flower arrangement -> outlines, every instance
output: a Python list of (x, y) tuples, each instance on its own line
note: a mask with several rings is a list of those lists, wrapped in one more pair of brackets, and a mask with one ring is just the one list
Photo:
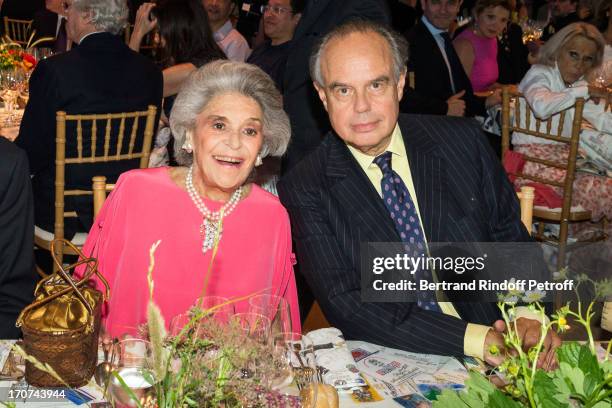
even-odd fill
[[(517, 301), (521, 294), (513, 293), (510, 297), (505, 296), (497, 303), (508, 329), (504, 336), (506, 351), (505, 360), (497, 369), (505, 384), (497, 388), (482, 374), (472, 370), (466, 384), (466, 392), (457, 393), (449, 390), (444, 391), (432, 405), (439, 408), (450, 407), (454, 408), (491, 406), (502, 408), (542, 407), (546, 408), (569, 407), (606, 408), (612, 406), (612, 361), (609, 357), (612, 342), (609, 342), (603, 361), (599, 362), (596, 353), (596, 348), (591, 328), (594, 302), (591, 302), (585, 311), (578, 295), (577, 310), (572, 310), (569, 303), (559, 309), (551, 318), (549, 323), (542, 325), (539, 343), (525, 352), (522, 347), (521, 340), (515, 325), (511, 324)], [(554, 328), (560, 333), (568, 331), (570, 318), (585, 328), (588, 338), (587, 343), (565, 342), (556, 350), (559, 367), (549, 372), (536, 368), (548, 329)], [(577, 282), (591, 282), (599, 296), (609, 294), (609, 282), (605, 281), (599, 284), (581, 275)], [(541, 321), (545, 321), (544, 307), (537, 301), (528, 307), (540, 315)], [(503, 352), (493, 345), (489, 351), (494, 355)]]
[(43, 42), (53, 40), (53, 38), (47, 37), (33, 41), (35, 33), (32, 33), (25, 47), (23, 47), (19, 44), (14, 42), (6, 36), (0, 44), (0, 70), (20, 68), (27, 72), (35, 68), (37, 61), (33, 55), (25, 51)]

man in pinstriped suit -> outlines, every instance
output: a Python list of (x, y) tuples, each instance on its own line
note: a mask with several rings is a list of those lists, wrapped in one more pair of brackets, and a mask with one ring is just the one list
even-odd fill
[[(416, 215), (427, 242), (500, 242), (529, 241), (530, 237), (521, 223), (515, 194), (501, 166), (478, 129), (469, 122), (458, 118), (398, 114), (405, 79), (406, 43), (386, 28), (371, 22), (353, 21), (342, 25), (326, 36), (314, 51), (311, 60), (311, 76), (334, 130), (327, 135), (320, 146), (284, 177), (278, 185), (279, 196), (290, 214), (300, 268), (330, 322), (347, 336), (405, 350), (454, 356), (467, 355), (482, 358), (493, 364), (499, 364), (502, 358), (488, 354), (489, 344), (504, 347), (500, 332), (504, 329), (494, 305), (485, 303), (455, 304), (440, 302), (436, 312), (415, 303), (363, 303), (360, 297), (360, 244), (366, 242), (402, 242), (397, 226), (381, 196), (387, 193), (379, 156), (389, 156), (396, 179), (413, 199)], [(526, 312), (515, 320), (528, 348), (539, 339), (540, 323)], [(546, 350), (539, 364), (545, 368), (554, 366), (554, 349), (561, 341), (550, 332), (545, 340)]]

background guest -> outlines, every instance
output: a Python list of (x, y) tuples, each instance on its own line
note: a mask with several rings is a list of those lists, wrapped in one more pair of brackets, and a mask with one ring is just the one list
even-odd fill
[(211, 28), (216, 42), (230, 60), (245, 62), (251, 51), (246, 40), (232, 25), (230, 18), (235, 5), (232, 0), (202, 0), (204, 6), (207, 12)]
[(23, 308), (33, 300), (34, 287), (38, 279), (34, 268), (33, 237), (34, 226), (33, 207), (33, 202), (27, 157), (25, 153), (8, 140), (0, 136), (0, 339), (15, 339), (20, 337), (20, 330), (15, 327), (16, 318)]
[(214, 40), (209, 24), (207, 14), (200, 0), (165, 0), (156, 5), (152, 3), (144, 3), (138, 10), (129, 46), (135, 51), (139, 51), (143, 38), (157, 26), (160, 42), (163, 79), (164, 113), (169, 117), (174, 98), (170, 96), (176, 95), (189, 74), (208, 62), (218, 59), (225, 59), (225, 55)]
[[(553, 118), (552, 129), (557, 129), (560, 118), (559, 112), (567, 109), (563, 125), (563, 136), (570, 137), (573, 118), (573, 106), (578, 98), (608, 97), (597, 88), (589, 87), (583, 77), (602, 63), (604, 43), (603, 37), (594, 26), (584, 23), (574, 23), (565, 27), (551, 38), (540, 50), (538, 63), (531, 68), (519, 85), (519, 89), (537, 118), (544, 119)], [(583, 129), (581, 133), (579, 151), (591, 162), (612, 173), (612, 113), (604, 111), (605, 103), (596, 104), (592, 101), (586, 101), (582, 117), (596, 130), (592, 131)], [(572, 200), (574, 205), (579, 205), (591, 211), (593, 221), (597, 221), (603, 217), (612, 218), (612, 178), (585, 173), (577, 172), (575, 177)], [(512, 135), (514, 150), (519, 153), (555, 162), (567, 161), (569, 146), (563, 143), (546, 140), (517, 132)], [(537, 176), (545, 179), (561, 181), (565, 176), (565, 170), (551, 167), (538, 163), (526, 162), (523, 173)], [(530, 124), (530, 129), (545, 132), (543, 124), (539, 130), (533, 119)], [(520, 185), (527, 181), (518, 178), (515, 184)], [(524, 121), (525, 114), (520, 114), (521, 120)], [(561, 189), (557, 188), (557, 192), (561, 194)]]
[[(121, 37), (117, 35), (124, 27), (127, 17), (127, 8), (125, 0), (67, 0), (67, 37), (80, 46), (67, 52), (39, 61), (30, 79), (29, 86), (29, 100), (24, 113), (16, 143), (27, 152), (34, 193), (35, 221), (37, 226), (47, 231), (53, 231), (54, 219), (55, 145), (56, 111), (65, 111), (70, 114), (121, 112), (146, 110), (148, 105), (154, 105), (160, 108), (162, 93), (162, 73), (150, 60), (128, 48)], [(78, 188), (91, 189), (91, 176), (106, 175), (112, 183), (121, 172), (138, 166), (138, 159), (121, 163), (99, 163), (77, 170), (67, 165), (65, 178), (66, 188)], [(93, 207), (91, 195), (66, 198), (66, 211), (76, 210), (78, 218), (67, 218), (65, 224), (65, 236), (70, 239), (76, 231), (86, 231), (91, 227)], [(67, 138), (66, 151), (76, 151), (77, 138)], [(98, 151), (103, 151), (104, 137), (98, 137)], [(143, 133), (139, 133), (136, 143), (142, 144)], [(86, 152), (89, 147), (85, 142), (83, 147)]]
[(35, 34), (34, 41), (44, 38), (50, 38), (50, 40), (41, 42), (36, 46), (41, 47), (52, 47), (55, 52), (63, 52), (67, 50), (69, 42), (66, 31), (66, 20), (63, 0), (45, 0), (45, 8), (40, 10), (35, 13), (31, 29), (35, 30)]
[[(154, 241), (162, 240), (155, 254), (154, 284), (154, 299), (168, 323), (175, 315), (186, 312), (203, 293), (231, 298), (251, 295), (264, 290), (286, 298), (290, 303), (293, 330), (300, 331), (299, 311), (292, 267), (291, 238), (288, 214), (277, 198), (247, 181), (255, 165), (266, 155), (280, 156), (285, 151), (290, 135), (288, 119), (282, 108), (280, 95), (270, 77), (253, 65), (228, 61), (214, 61), (195, 71), (187, 80), (174, 105), (170, 119), (173, 132), (183, 144), (179, 162), (187, 167), (158, 168), (132, 171), (123, 175), (103, 207), (84, 247), (85, 254), (96, 254), (100, 270), (110, 284), (112, 293), (104, 321), (107, 329), (114, 336), (136, 332), (138, 325), (146, 322), (146, 308), (149, 295), (147, 281), (148, 249)], [(218, 247), (208, 286), (203, 288), (213, 251), (213, 241), (220, 216), (223, 224), (218, 234)], [(248, 312), (248, 300), (234, 304), (238, 312)]]
[(265, 72), (270, 75), (276, 84), (278, 89), (282, 92), (283, 88), (283, 82), (287, 58), (295, 30), (301, 17), (304, 6), (304, 0), (270, 0), (266, 6), (263, 16), (263, 21), (264, 33), (269, 40), (260, 46), (253, 50), (247, 61), (248, 62), (258, 66)]
[(543, 29), (542, 41), (546, 41), (554, 34), (569, 24), (580, 21), (580, 19), (577, 13), (578, 0), (551, 0), (552, 4), (552, 18), (548, 25)]
[(491, 90), (498, 87), (497, 83), (499, 72), (497, 61), (498, 49), (497, 37), (504, 31), (510, 19), (511, 6), (507, 0), (478, 0), (472, 12), (474, 21), (454, 39), (454, 45), (464, 70), (470, 80), (474, 92), (481, 92)]
[[(498, 81), (501, 84), (518, 84), (530, 67), (529, 58), (529, 48), (524, 44), (522, 39), (523, 33), (522, 29), (516, 22), (511, 20), (507, 23), (506, 27), (498, 38), (498, 43), (497, 64), (499, 72)], [(526, 9), (523, 5), (522, 10)]]
[(422, 0), (424, 14), (407, 36), (410, 48), (410, 56), (409, 69), (414, 72), (415, 80), (415, 89), (406, 93), (399, 108), (403, 112), (472, 117), (478, 115), (485, 116), (485, 108), (500, 103), (501, 99), (498, 92), (486, 98), (480, 98), (475, 96), (469, 79), (452, 44), (448, 31), (451, 24), (455, 19), (461, 3), (459, 0), (444, 0), (438, 1)]

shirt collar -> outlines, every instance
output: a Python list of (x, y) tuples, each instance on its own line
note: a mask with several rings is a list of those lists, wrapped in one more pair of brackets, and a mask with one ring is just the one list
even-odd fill
[(96, 34), (103, 33), (106, 31), (96, 31), (86, 34), (79, 40), (79, 44), (80, 44), (84, 41), (83, 40), (90, 36)]
[[(406, 152), (404, 143), (401, 131), (397, 123), (392, 133), (391, 140), (386, 150), (397, 156), (402, 157), (406, 157)], [(354, 146), (347, 145), (351, 153), (355, 158), (362, 169), (365, 171), (372, 166), (377, 166), (374, 162), (375, 156), (371, 156), (364, 153), (353, 147)]]
[(421, 20), (433, 36), (439, 35), (443, 33), (447, 32), (447, 30), (443, 30), (436, 27), (427, 19), (425, 15), (421, 16)]
[(231, 23), (229, 19), (213, 34), (213, 36), (216, 42), (221, 41), (230, 33), (233, 28)]

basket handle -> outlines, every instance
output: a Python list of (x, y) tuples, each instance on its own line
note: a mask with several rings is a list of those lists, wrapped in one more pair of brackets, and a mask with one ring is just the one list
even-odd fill
[[(40, 281), (37, 285), (35, 292), (37, 294), (40, 288), (48, 281), (53, 279), (57, 273), (70, 287), (64, 289), (44, 298), (34, 302), (23, 309), (18, 316), (16, 323), (16, 327), (21, 327), (23, 323), (23, 317), (26, 313), (70, 292), (75, 291), (77, 296), (89, 312), (91, 318), (93, 315), (93, 310), (90, 304), (86, 299), (78, 287), (84, 285), (94, 273), (99, 277), (105, 286), (104, 298), (108, 298), (110, 289), (108, 284), (104, 277), (100, 274), (97, 268), (98, 261), (94, 258), (86, 258), (80, 250), (69, 241), (62, 239), (56, 239), (51, 242), (51, 253), (54, 261), (59, 268), (57, 272), (48, 276)], [(79, 258), (77, 262), (69, 265), (67, 269), (70, 270), (82, 264), (87, 264), (86, 271), (82, 279), (75, 283), (73, 279), (68, 275), (57, 258), (54, 249), (57, 242), (62, 242), (69, 245), (77, 254)], [(91, 262), (93, 262), (93, 267), (89, 267)]]

